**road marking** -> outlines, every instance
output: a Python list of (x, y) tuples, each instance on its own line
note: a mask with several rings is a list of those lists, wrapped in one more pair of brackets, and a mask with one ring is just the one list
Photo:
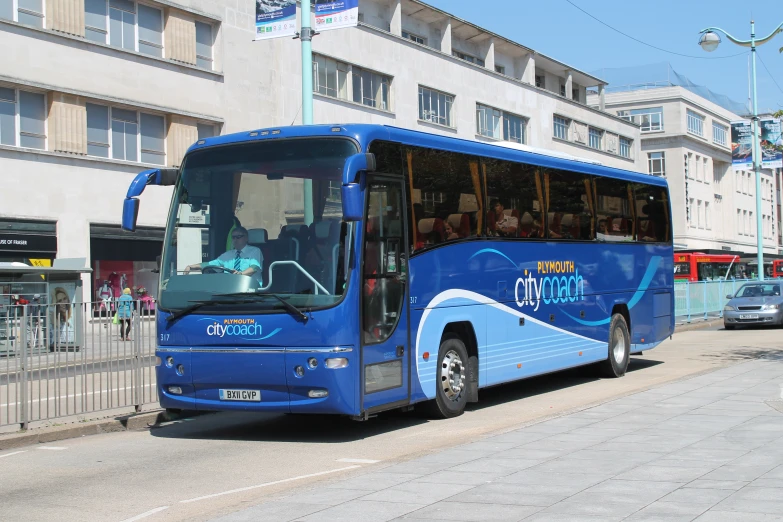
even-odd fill
[(64, 447), (59, 447), (41, 446), (43, 447), (38, 447), (35, 449), (42, 450), (50, 450), (54, 451), (65, 450), (68, 448)]
[(14, 455), (20, 454), (26, 452), (26, 450), (22, 451), (18, 451), (2, 455), (0, 455), (0, 458), (8, 457)]
[(125, 520), (122, 522), (133, 522), (147, 517), (167, 509), (170, 507), (168, 506), (163, 506), (151, 510), (131, 518)]
[(313, 477), (321, 476), (347, 470), (359, 468), (362, 466), (355, 465), (328, 471), (321, 472), (270, 482), (236, 489), (195, 498), (181, 501), (179, 503), (189, 503), (216, 497), (265, 487), (273, 485), (295, 481)]
[(344, 458), (342, 459), (338, 459), (337, 462), (347, 463), (366, 464), (374, 464), (382, 461), (377, 460), (361, 459)]

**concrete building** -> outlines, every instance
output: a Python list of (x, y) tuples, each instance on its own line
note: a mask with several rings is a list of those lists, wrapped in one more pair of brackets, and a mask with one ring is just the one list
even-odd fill
[[(605, 95), (606, 110), (641, 125), (641, 153), (647, 164), (644, 172), (668, 178), (672, 201), (675, 250), (714, 253), (734, 253), (750, 259), (757, 253), (757, 239), (755, 174), (752, 169), (735, 171), (731, 163), (730, 121), (747, 118), (744, 106), (689, 82), (672, 70), (667, 63), (650, 66), (602, 71), (612, 82)], [(762, 170), (762, 229), (765, 255), (778, 255), (780, 223), (779, 208), (776, 202), (776, 171)], [(595, 93), (588, 95), (588, 103), (598, 106), (599, 96)]]
[[(0, 165), (3, 181), (0, 197), (0, 261), (25, 260), (44, 263), (58, 257), (84, 258), (95, 272), (84, 280), (84, 299), (95, 300), (103, 281), (111, 280), (115, 291), (122, 285), (156, 288), (155, 257), (160, 251), (171, 191), (163, 188), (145, 192), (136, 235), (120, 231), (121, 203), (133, 175), (153, 165), (178, 166), (187, 147), (199, 138), (254, 128), (290, 125), (301, 122), (300, 41), (288, 38), (254, 42), (254, 0), (41, 0), (28, 2), (3, 2), (0, 12)], [(315, 123), (367, 122), (393, 125), (464, 138), (553, 151), (631, 170), (647, 171), (647, 157), (641, 150), (639, 126), (602, 109), (603, 80), (415, 0), (361, 0), (359, 27), (326, 32), (315, 37)], [(596, 109), (586, 105), (588, 88), (599, 92)]]

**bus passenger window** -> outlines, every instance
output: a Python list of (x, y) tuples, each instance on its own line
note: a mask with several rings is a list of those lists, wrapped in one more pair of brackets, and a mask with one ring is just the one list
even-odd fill
[(481, 164), (486, 176), (486, 197), (487, 204), (485, 233), (490, 236), (509, 238), (541, 238), (542, 207), (543, 208), (540, 177), (537, 173), (537, 167), (525, 164), (493, 159), (484, 159)]
[(608, 178), (595, 178), (596, 208), (598, 226), (596, 232), (596, 239), (600, 241), (615, 242), (622, 242), (633, 241), (634, 233), (634, 220), (632, 216), (633, 209), (632, 204), (633, 199), (631, 186), (626, 182)]
[(636, 231), (636, 240), (642, 242), (666, 242), (670, 240), (669, 220), (668, 215), (669, 207), (664, 188), (634, 182), (633, 187), (635, 202), (635, 213), (637, 222)]
[(589, 177), (582, 174), (552, 169), (546, 169), (544, 177), (544, 195), (547, 211), (547, 237), (551, 239), (590, 240), (593, 236), (593, 196)]
[(413, 249), (416, 251), (449, 241), (464, 239), (479, 235), (480, 225), (483, 221), (483, 206), (480, 196), (480, 187), (479, 164), (478, 160), (467, 155), (437, 150), (414, 147), (408, 147), (403, 154), (403, 163), (411, 206), (410, 219), (412, 223)]

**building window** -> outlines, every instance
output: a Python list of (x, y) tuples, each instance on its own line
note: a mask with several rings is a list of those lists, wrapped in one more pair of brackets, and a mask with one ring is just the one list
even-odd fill
[(755, 223), (753, 219), (753, 212), (751, 211), (752, 212), (748, 212), (748, 223), (747, 227), (750, 232), (751, 237), (756, 235), (755, 224)]
[(704, 218), (704, 214), (703, 210), (702, 201), (701, 200), (697, 200), (697, 227), (699, 228), (703, 228)]
[(744, 231), (742, 215), (742, 211), (739, 209), (737, 209), (737, 230), (739, 235), (744, 235)]
[(485, 66), (485, 62), (483, 59), (461, 52), (456, 50), (452, 50), (452, 55), (462, 60), (482, 66)]
[(15, 21), (27, 25), (43, 28), (45, 15), (43, 0), (2, 0), (0, 3), (0, 19), (5, 19)]
[(709, 184), (708, 165), (708, 158), (706, 157), (702, 157), (702, 181)]
[(526, 138), (525, 136), (527, 119), (519, 116), (504, 112), (504, 133), (503, 140), (522, 144), (526, 143)]
[(561, 83), (560, 86), (560, 95), (564, 97), (566, 96), (566, 88), (565, 84)]
[(649, 174), (657, 176), (665, 177), (665, 152), (652, 152), (648, 154), (648, 168)]
[(209, 124), (197, 123), (197, 128), (198, 140), (199, 140), (215, 136), (215, 127), (213, 124)]
[(518, 143), (524, 143), (525, 137), (525, 133), (526, 119), (516, 115), (502, 111), (498, 109), (484, 105), (477, 104), (477, 131), (479, 135), (500, 140), (510, 141)]
[(499, 140), (501, 139), (502, 126), (502, 111), (488, 106), (477, 104), (477, 126), (478, 134), (487, 137)]
[(602, 149), (602, 142), (603, 132), (602, 130), (590, 127), (589, 130), (589, 147), (600, 150)]
[(701, 157), (697, 154), (695, 157), (695, 179), (698, 181), (702, 181), (701, 170)]
[(316, 54), (313, 59), (314, 92), (331, 97), (346, 100), (348, 99), (347, 79), (348, 65)]
[(137, 162), (161, 165), (165, 164), (165, 116), (87, 103), (87, 131), (88, 155)]
[(705, 220), (705, 227), (707, 230), (711, 230), (711, 221), (710, 210), (710, 206), (709, 202), (705, 202), (704, 204)]
[(210, 24), (197, 21), (195, 22), (196, 34), (196, 65), (209, 70), (213, 70), (213, 44), (212, 27)]
[(402, 31), (402, 37), (409, 40), (422, 45), (427, 45), (427, 39), (423, 37), (406, 31)]
[(554, 116), (553, 121), (554, 137), (560, 139), (564, 140), (568, 140), (568, 131), (570, 124), (570, 120), (559, 116)]
[(688, 215), (689, 226), (694, 227), (693, 220), (691, 217), (693, 215), (691, 209), (693, 209), (695, 201), (693, 198), (690, 198), (688, 204), (686, 211), (687, 217)]
[(542, 75), (535, 75), (535, 86), (539, 88), (545, 88), (545, 77)]
[(631, 158), (631, 148), (632, 140), (624, 137), (619, 137), (619, 152), (621, 157), (627, 158)]
[(110, 150), (109, 133), (110, 126), (109, 107), (95, 104), (87, 103), (86, 107), (87, 115), (87, 155), (108, 158)]
[(154, 8), (144, 4), (138, 4), (138, 51), (144, 54), (159, 57), (163, 57), (163, 15), (162, 10)]
[(505, 75), (505, 67), (500, 65), (495, 65), (495, 71), (498, 73)]
[(704, 117), (688, 109), (687, 112), (687, 131), (692, 134), (703, 137)]
[(726, 146), (728, 143), (727, 139), (728, 133), (728, 128), (714, 122), (713, 123), (713, 142), (716, 144)]
[(154, 7), (129, 0), (84, 0), (85, 18), (85, 37), (89, 40), (157, 57), (163, 57), (163, 10)]
[(45, 15), (44, 12), (44, 4), (43, 0), (2, 0), (0, 7), (0, 17), (18, 22), (22, 24), (43, 28)]
[(650, 108), (646, 108), (617, 111), (618, 116), (628, 121), (636, 124), (640, 126), (642, 132), (650, 132), (663, 130), (663, 107), (654, 107)]
[(44, 150), (46, 145), (46, 131), (45, 127), (46, 109), (46, 99), (44, 94), (17, 90), (9, 88), (0, 87), (0, 144)]
[(368, 106), (384, 110), (390, 110), (389, 98), (391, 78), (387, 76), (379, 74), (354, 66), (351, 71), (353, 83), (353, 101)]
[(452, 115), (453, 111), (454, 96), (424, 87), (419, 86), (419, 119), (425, 121), (449, 127), (453, 127), (453, 119)]

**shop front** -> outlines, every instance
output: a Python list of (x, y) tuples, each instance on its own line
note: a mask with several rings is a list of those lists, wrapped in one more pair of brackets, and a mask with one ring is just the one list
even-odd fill
[(92, 224), (90, 230), (91, 266), (93, 270), (91, 295), (94, 302), (93, 309), (94, 315), (112, 315), (115, 309), (115, 304), (125, 288), (131, 289), (133, 298), (141, 301), (144, 306), (144, 311), (150, 313), (154, 311), (154, 302), (157, 298), (158, 283), (157, 260), (162, 251), (164, 228), (140, 227), (133, 233), (124, 231), (118, 226)]
[(57, 246), (56, 223), (49, 221), (34, 221), (0, 218), (0, 262), (20, 262), (29, 266), (44, 267), (52, 267), (52, 261), (57, 257)]

